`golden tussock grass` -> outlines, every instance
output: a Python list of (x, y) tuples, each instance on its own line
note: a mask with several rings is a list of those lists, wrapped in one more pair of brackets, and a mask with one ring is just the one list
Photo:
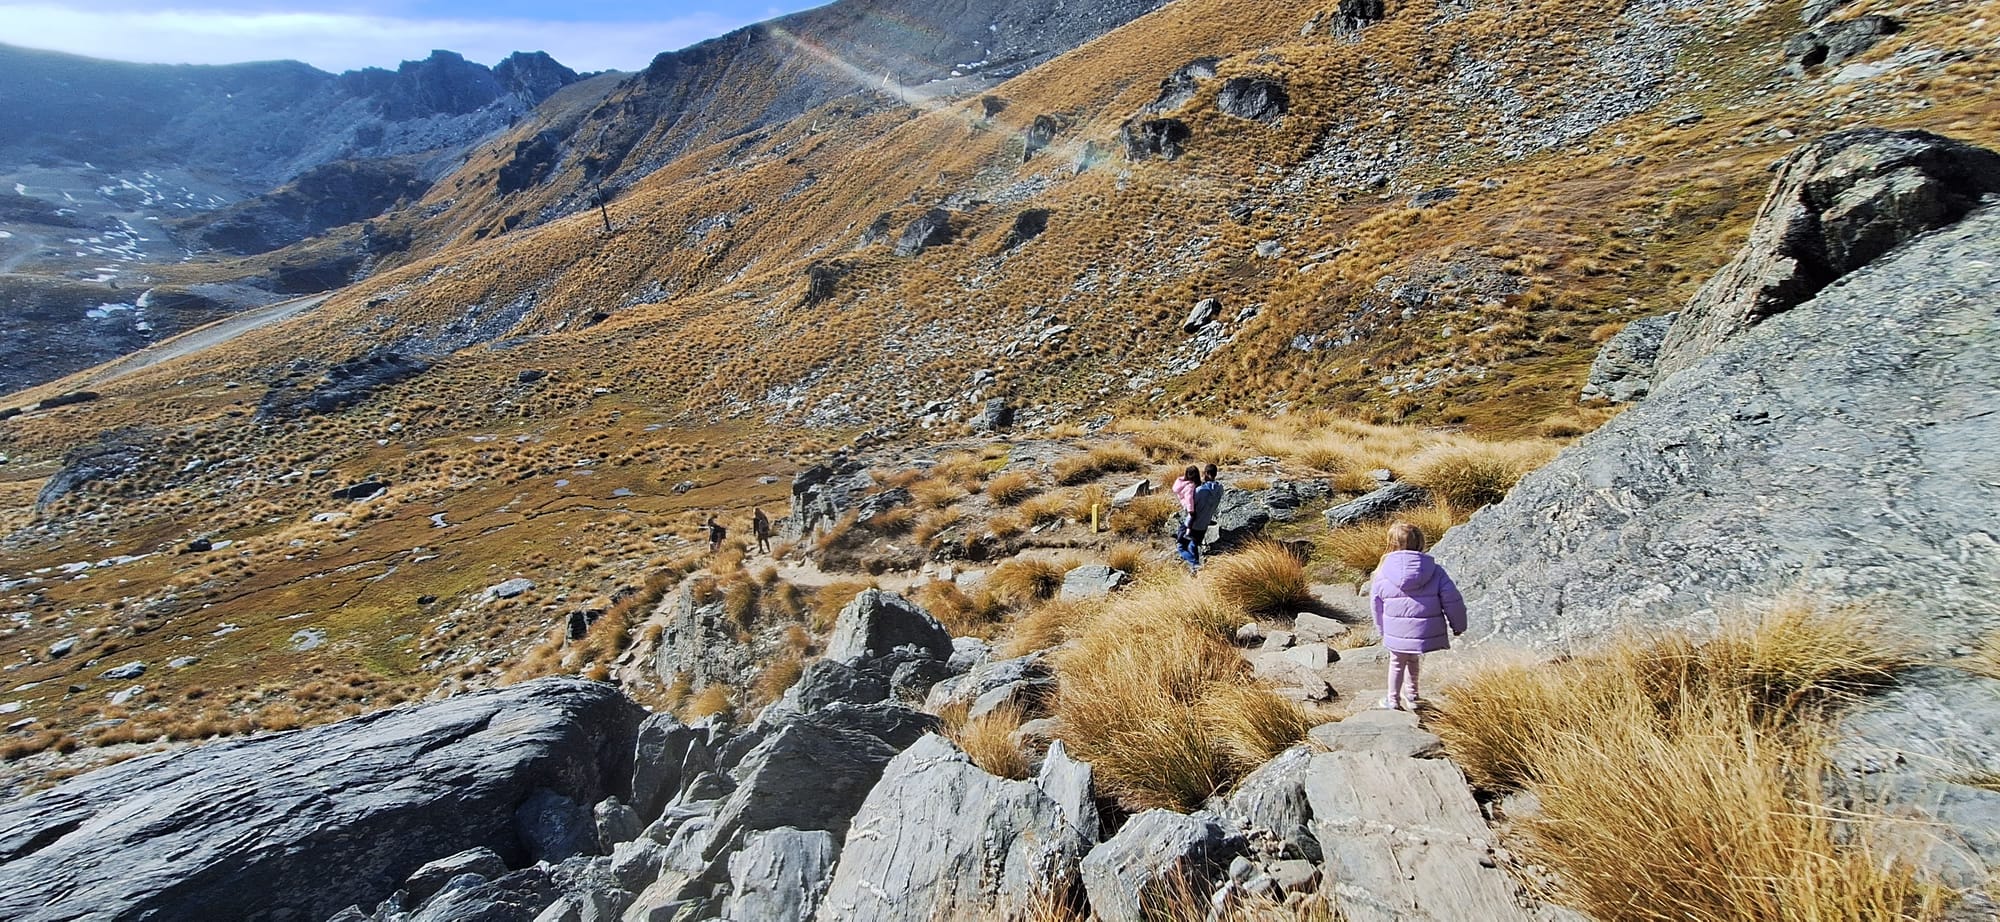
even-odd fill
[(1009, 506), (1017, 504), (1038, 492), (1034, 476), (1026, 471), (1013, 471), (1000, 474), (992, 478), (986, 485), (985, 494), (996, 505)]
[(1076, 628), (1097, 605), (1092, 602), (1062, 601), (1050, 600), (1035, 606), (1013, 621), (1000, 648), (1006, 657), (1015, 657), (1055, 647), (1065, 642)]
[(1522, 476), (1547, 462), (1559, 448), (1552, 442), (1536, 441), (1446, 444), (1427, 449), (1410, 460), (1406, 479), (1429, 490), (1438, 499), (1456, 508), (1473, 509), (1500, 501)]
[(1170, 494), (1157, 493), (1138, 497), (1123, 507), (1111, 511), (1109, 524), (1112, 531), (1119, 535), (1129, 537), (1157, 536), (1161, 534), (1167, 522), (1182, 511), (1178, 500)]
[(1992, 679), (2000, 679), (2000, 632), (1987, 636), (1971, 655), (1960, 661), (1959, 665), (1967, 671)]
[(694, 722), (713, 715), (730, 715), (734, 713), (735, 705), (727, 687), (720, 685), (709, 685), (693, 693), (681, 711), (684, 722)]
[(912, 538), (920, 544), (928, 546), (944, 531), (959, 523), (965, 516), (964, 510), (956, 506), (932, 510), (923, 514), (918, 520), (911, 533)]
[(1240, 608), (1254, 616), (1286, 616), (1314, 603), (1304, 566), (1285, 546), (1272, 541), (1256, 541), (1236, 551), (1214, 557), (1205, 563), (1203, 579), (1224, 603)]
[(1241, 613), (1219, 615), (1213, 597), (1182, 579), (1145, 585), (1115, 599), (1072, 628), (1070, 642), (1056, 653), (1055, 666), (1061, 683), (1056, 706), (1062, 738), (1078, 758), (1091, 762), (1102, 790), (1128, 808), (1191, 809), (1265, 759), (1255, 755), (1296, 742), (1306, 729), (1296, 707), (1258, 684), (1236, 651), (1216, 629), (1241, 617)]
[(954, 583), (934, 579), (919, 587), (912, 595), (912, 600), (929, 612), (955, 636), (991, 637), (1003, 624), (1008, 608), (994, 592), (982, 586), (969, 594)]
[(1017, 510), (1032, 525), (1036, 526), (1061, 520), (1068, 515), (1072, 502), (1071, 497), (1061, 493), (1041, 493), (1025, 500), (1018, 505)]
[(1000, 564), (991, 571), (984, 585), (992, 594), (1013, 605), (1024, 606), (1053, 598), (1060, 589), (1066, 573), (1077, 564), (1072, 560), (1056, 560), (1028, 557), (1015, 557)]
[(949, 737), (978, 767), (996, 776), (1018, 780), (1028, 778), (1033, 769), (1014, 736), (1027, 717), (1020, 708), (1010, 705), (997, 708), (976, 718), (959, 721), (949, 732)]
[(758, 673), (751, 687), (751, 700), (753, 704), (760, 706), (776, 700), (802, 676), (805, 666), (802, 656), (796, 651), (790, 651), (766, 664)]
[(1140, 447), (1124, 442), (1110, 442), (1094, 446), (1081, 455), (1066, 456), (1052, 464), (1052, 472), (1058, 483), (1065, 485), (1077, 485), (1096, 478), (1106, 473), (1140, 471), (1146, 467), (1147, 459)]
[(958, 483), (948, 479), (935, 476), (918, 482), (910, 488), (912, 500), (918, 506), (929, 509), (939, 509), (957, 502), (968, 495), (968, 491)]
[(1434, 727), (1456, 760), (1480, 786), (1495, 790), (1526, 789), (1538, 797), (1540, 810), (1520, 821), (1529, 859), (1555, 872), (1563, 896), (1584, 911), (1605, 919), (1840, 920), (1938, 918), (1941, 897), (1907, 866), (1874, 849), (1871, 820), (1836, 810), (1822, 779), (1836, 777), (1824, 749), (1834, 708), (1887, 681), (1906, 661), (1863, 611), (1819, 606), (1802, 597), (1787, 597), (1758, 614), (1737, 616), (1705, 643), (1678, 637), (1617, 639), (1601, 652), (1553, 664), (1519, 662), (1487, 664), (1450, 685)]
[(1129, 541), (1116, 544), (1107, 549), (1104, 556), (1105, 565), (1128, 574), (1136, 579), (1143, 578), (1158, 561), (1156, 549), (1144, 544)]

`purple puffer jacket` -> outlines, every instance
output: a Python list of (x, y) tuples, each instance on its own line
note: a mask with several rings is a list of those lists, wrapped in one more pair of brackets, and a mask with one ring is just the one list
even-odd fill
[(1399, 550), (1385, 555), (1376, 569), (1371, 588), (1371, 600), (1377, 627), (1386, 649), (1396, 653), (1425, 653), (1449, 648), (1451, 635), (1466, 629), (1466, 608), (1459, 591), (1446, 572), (1429, 555), (1415, 551)]

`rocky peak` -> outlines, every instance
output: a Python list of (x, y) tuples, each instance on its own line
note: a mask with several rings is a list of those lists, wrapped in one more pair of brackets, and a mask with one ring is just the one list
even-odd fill
[(576, 72), (558, 62), (544, 51), (512, 53), (493, 68), (492, 75), (506, 91), (537, 104), (580, 78)]

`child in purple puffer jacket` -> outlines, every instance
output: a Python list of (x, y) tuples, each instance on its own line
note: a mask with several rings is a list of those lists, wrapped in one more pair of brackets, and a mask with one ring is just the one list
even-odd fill
[[(1450, 648), (1450, 637), (1461, 636), (1466, 628), (1466, 607), (1457, 588), (1445, 570), (1423, 551), (1426, 542), (1421, 529), (1401, 521), (1389, 527), (1390, 552), (1382, 557), (1371, 583), (1371, 602), (1378, 631), (1390, 656), (1388, 692), (1378, 706), (1391, 709), (1415, 708), (1419, 699), (1420, 660), (1423, 653)], [(1407, 695), (1397, 700), (1407, 683)]]

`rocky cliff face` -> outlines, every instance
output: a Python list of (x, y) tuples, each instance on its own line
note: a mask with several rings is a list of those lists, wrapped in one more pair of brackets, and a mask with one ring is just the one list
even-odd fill
[[(2000, 441), (1999, 328), (2000, 280), (1992, 255), (2000, 244), (2000, 202), (1991, 198), (1966, 216), (1935, 230), (1901, 227), (1906, 242), (1780, 314), (1683, 339), (1708, 345), (1636, 406), (1579, 443), (1439, 543), (1436, 553), (1467, 592), (1477, 633), (1492, 641), (1555, 650), (1583, 646), (1623, 626), (1700, 630), (1714, 626), (1722, 610), (1789, 590), (1877, 605), (1889, 632), (1937, 660), (1950, 659), (2000, 627), (1990, 602), (2000, 585), (2000, 538), (1993, 520), (2000, 503)], [(1991, 681), (1933, 669), (1856, 718), (1854, 765), (1891, 770), (1883, 785), (1900, 790), (1900, 806), (1931, 811), (1963, 832), (1975, 864), (2000, 857), (1991, 823), (2000, 795), (1952, 782), (1954, 766), (1995, 764), (2000, 723)], [(1798, 159), (1886, 157), (1909, 151), (1911, 138), (1879, 135), (1846, 139)], [(1835, 200), (1864, 197), (1877, 185), (1863, 177), (1817, 190)], [(1755, 232), (1735, 266), (1774, 263), (1768, 240)], [(1933, 153), (1956, 148), (1935, 139), (1924, 144)]]

